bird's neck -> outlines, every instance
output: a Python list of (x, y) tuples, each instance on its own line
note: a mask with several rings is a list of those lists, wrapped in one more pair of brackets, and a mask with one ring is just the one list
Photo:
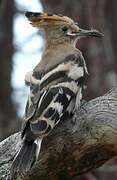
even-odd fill
[(54, 44), (53, 42), (47, 41), (46, 40), (45, 47), (45, 48), (43, 52), (41, 61), (39, 63), (36, 67), (36, 70), (40, 71), (44, 71), (45, 72), (49, 70), (50, 69), (63, 61), (67, 55), (72, 54), (73, 54), (77, 51), (74, 45), (75, 44), (69, 43), (61, 43), (59, 42)]
[(55, 41), (51, 40), (52, 41), (46, 41), (45, 46), (45, 48), (43, 52), (42, 60), (44, 61), (44, 58), (49, 55), (50, 56), (52, 56), (56, 54), (57, 52), (57, 54), (60, 58), (62, 54), (65, 54), (74, 50), (75, 48), (75, 44), (70, 42), (68, 42), (62, 41), (64, 42), (59, 41)]

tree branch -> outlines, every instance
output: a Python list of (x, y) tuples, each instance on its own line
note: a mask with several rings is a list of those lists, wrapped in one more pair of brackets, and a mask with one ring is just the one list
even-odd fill
[[(91, 170), (100, 166), (113, 157), (117, 155), (117, 88), (115, 88), (103, 96), (97, 98), (88, 102), (83, 103), (79, 109), (78, 109), (73, 118), (60, 123), (59, 124), (48, 137), (43, 140), (41, 152), (38, 161), (31, 171), (22, 178), (18, 177), (17, 179), (31, 180), (35, 179), (46, 180), (60, 180), (64, 179), (66, 180), (73, 179), (75, 176), (80, 175)], [(9, 170), (14, 156), (19, 148), (21, 144), (20, 133), (16, 133), (6, 139), (0, 143), (0, 179), (10, 179), (10, 175)]]

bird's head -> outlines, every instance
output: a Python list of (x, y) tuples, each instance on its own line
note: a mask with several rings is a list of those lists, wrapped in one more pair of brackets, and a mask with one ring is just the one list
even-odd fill
[(103, 34), (98, 31), (94, 29), (88, 30), (86, 30), (79, 28), (78, 24), (74, 22), (71, 18), (67, 17), (68, 16), (58, 15), (52, 14), (42, 13), (26, 12), (26, 16), (34, 27), (38, 27), (43, 29), (46, 35), (46, 39), (51, 41), (49, 42), (51, 42), (59, 44), (62, 43), (74, 43), (74, 42), (82, 37), (103, 37)]

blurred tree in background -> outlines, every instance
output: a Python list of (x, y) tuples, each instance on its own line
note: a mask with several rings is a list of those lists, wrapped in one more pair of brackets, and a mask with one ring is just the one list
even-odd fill
[[(117, 25), (116, 21), (117, 15), (117, 1), (103, 0), (40, 0), (43, 6), (45, 11), (53, 13), (68, 15), (72, 18), (77, 22), (78, 22), (80, 27), (89, 29), (90, 28), (95, 28), (101, 31), (105, 35), (103, 39), (83, 39), (77, 44), (78, 48), (82, 51), (89, 69), (89, 76), (86, 83), (87, 84), (87, 88), (85, 92), (85, 99), (90, 99), (101, 95), (105, 93), (109, 89), (117, 85), (117, 48)], [(13, 65), (12, 57), (15, 50), (13, 43), (13, 19), (16, 11), (15, 4), (14, 0), (9, 1), (5, 0), (0, 1), (0, 140), (6, 137), (13, 132), (16, 131), (19, 126), (17, 119), (17, 109), (15, 104), (12, 99), (12, 94), (13, 90), (11, 84), (11, 76)], [(81, 177), (78, 177), (77, 180), (94, 180), (98, 179), (103, 180), (112, 180), (117, 179), (117, 168), (114, 164), (110, 167), (106, 167), (101, 169), (93, 172), (93, 174), (89, 173)]]
[(10, 1), (9, 1), (3, 0), (5, 1), (0, 1), (0, 140), (6, 137), (11, 134), (15, 130), (17, 125), (16, 120), (16, 108), (12, 100), (12, 93), (11, 80), (12, 66), (13, 68), (12, 57), (14, 52), (13, 41), (13, 21), (15, 10), (14, 0)]

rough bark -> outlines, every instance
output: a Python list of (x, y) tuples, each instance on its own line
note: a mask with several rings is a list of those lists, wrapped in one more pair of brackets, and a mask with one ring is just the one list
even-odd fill
[[(21, 176), (15, 179), (34, 180), (39, 179), (44, 180), (48, 179), (49, 180), (68, 180), (72, 179), (77, 176), (96, 168), (99, 167), (107, 161), (117, 155), (117, 88), (115, 88), (103, 96), (99, 97), (88, 102), (84, 102), (74, 115), (73, 119), (69, 119), (62, 122), (58, 125), (48, 137), (43, 140), (41, 152), (38, 161), (31, 171), (21, 178)], [(0, 143), (0, 180), (10, 179), (9, 170), (14, 156), (19, 148), (21, 144), (20, 133), (16, 133), (6, 139)]]

